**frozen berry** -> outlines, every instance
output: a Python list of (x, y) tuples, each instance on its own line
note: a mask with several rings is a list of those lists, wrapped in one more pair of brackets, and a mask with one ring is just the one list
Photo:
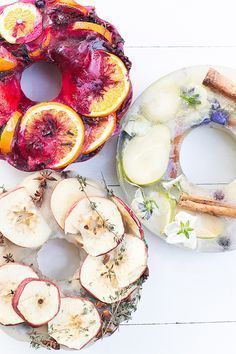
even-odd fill
[(35, 3), (35, 4), (37, 8), (41, 8), (45, 7), (46, 3), (46, 1), (44, 0), (36, 0)]

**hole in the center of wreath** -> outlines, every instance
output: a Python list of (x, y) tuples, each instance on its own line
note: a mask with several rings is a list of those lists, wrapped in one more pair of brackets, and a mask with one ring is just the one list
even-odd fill
[(35, 102), (51, 101), (56, 98), (59, 94), (61, 90), (62, 84), (62, 79), (61, 74), (56, 64), (44, 62), (38, 62), (31, 65), (31, 66), (24, 70), (21, 80), (21, 87), (26, 97)]
[(47, 277), (51, 279), (58, 280), (68, 279), (73, 276), (78, 269), (80, 264), (80, 250), (74, 245), (62, 239), (56, 239), (52, 240), (49, 240), (41, 249), (38, 253), (37, 259), (40, 271)]
[(225, 131), (208, 127), (200, 127), (195, 129), (194, 129), (187, 135), (183, 141), (180, 152), (180, 163), (184, 174), (190, 181), (196, 184), (213, 184), (228, 183), (232, 181), (236, 178), (236, 166), (235, 162), (236, 158), (236, 145), (235, 141), (231, 135)]

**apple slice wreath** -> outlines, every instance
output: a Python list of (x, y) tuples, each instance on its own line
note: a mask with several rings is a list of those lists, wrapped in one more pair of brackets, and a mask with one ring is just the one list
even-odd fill
[(78, 350), (82, 348), (94, 339), (98, 334), (101, 328), (102, 323), (101, 318), (96, 308), (91, 301), (82, 298), (76, 297), (67, 297), (61, 299), (61, 307), (59, 312), (57, 316), (51, 321), (49, 323), (48, 327), (50, 336), (56, 340), (60, 344), (64, 345), (69, 348)]
[(97, 257), (87, 256), (81, 268), (80, 280), (82, 285), (88, 292), (101, 301), (107, 303), (113, 303), (126, 298), (131, 292), (135, 290), (135, 283), (144, 273), (147, 267), (147, 248), (144, 241), (131, 235), (125, 234), (123, 241), (116, 249), (104, 256)]
[(12, 304), (12, 300), (15, 292), (21, 282), (27, 278), (31, 277), (38, 278), (37, 274), (29, 267), (21, 264), (14, 263), (10, 263), (0, 267), (0, 323), (4, 325), (17, 325), (25, 321), (17, 314), (13, 308)]
[(124, 234), (124, 227), (121, 215), (118, 209), (114, 203), (107, 199), (99, 197), (92, 197), (90, 198), (84, 198), (74, 205), (67, 217), (65, 223), (65, 233), (77, 234), (80, 233), (83, 239), (83, 247), (88, 254), (92, 256), (98, 256), (107, 253), (116, 247), (122, 239)]
[(51, 230), (39, 211), (28, 194), (25, 188), (18, 188), (2, 195), (1, 200), (0, 217), (0, 232), (10, 241), (19, 246), (29, 248), (38, 248), (47, 241), (51, 234)]
[(43, 280), (31, 278), (27, 278), (21, 282), (16, 291), (12, 300), (13, 307), (16, 312), (29, 326), (34, 327), (38, 327), (42, 326), (46, 324), (56, 316), (59, 311), (60, 307), (60, 293), (58, 287), (52, 282), (47, 280)]

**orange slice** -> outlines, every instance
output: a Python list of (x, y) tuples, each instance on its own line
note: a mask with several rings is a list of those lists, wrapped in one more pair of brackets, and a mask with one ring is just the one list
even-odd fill
[(75, 30), (88, 30), (96, 32), (102, 35), (105, 39), (111, 43), (112, 43), (112, 34), (107, 28), (102, 25), (97, 24), (90, 22), (85, 22), (79, 21), (74, 23), (72, 29)]
[(112, 135), (116, 127), (116, 114), (112, 114), (106, 118), (103, 119), (103, 118), (98, 121), (99, 122), (94, 125), (89, 126), (86, 130), (84, 147), (83, 151), (83, 154), (88, 154), (94, 151), (104, 144)]
[(79, 115), (74, 110), (67, 106), (56, 102), (49, 102), (35, 105), (29, 109), (24, 116), (21, 123), (20, 134), (21, 137), (19, 143), (20, 148), (23, 153), (28, 159), (29, 167), (34, 167), (33, 163), (41, 164), (45, 163), (48, 168), (58, 169), (63, 168), (76, 160), (82, 150), (84, 139), (84, 125)]
[(6, 49), (2, 46), (0, 46), (0, 72), (8, 71), (14, 69), (17, 65), (17, 61), (13, 55)]
[(130, 83), (127, 69), (122, 60), (115, 55), (105, 52), (104, 51), (105, 57), (104, 55), (103, 70), (103, 76), (109, 77), (109, 82), (108, 86), (104, 88), (99, 97), (93, 99), (90, 105), (90, 113), (85, 115), (92, 117), (105, 117), (117, 111), (120, 107), (126, 98), (129, 92), (130, 88)]
[(0, 33), (3, 38), (8, 42), (13, 44), (18, 43), (27, 43), (32, 41), (40, 35), (42, 31), (42, 16), (39, 10), (32, 3), (17, 2), (13, 4), (5, 7), (0, 16)]
[(1, 153), (6, 155), (7, 154), (11, 152), (11, 149), (15, 131), (17, 124), (22, 115), (21, 113), (17, 111), (18, 112), (13, 113), (11, 117), (8, 121), (4, 129), (3, 130), (0, 140), (0, 149)]
[(55, 3), (58, 3), (62, 5), (68, 5), (66, 6), (74, 7), (80, 10), (83, 14), (87, 15), (88, 14), (88, 10), (83, 6), (72, 0), (56, 0)]

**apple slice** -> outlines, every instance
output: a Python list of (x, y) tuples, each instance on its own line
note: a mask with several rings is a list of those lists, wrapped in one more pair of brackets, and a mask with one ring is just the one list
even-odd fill
[(114, 250), (104, 256), (97, 257), (87, 256), (82, 266), (81, 271), (80, 278), (82, 286), (90, 293), (101, 301), (107, 303), (113, 303), (121, 300), (125, 298), (134, 290), (136, 281), (140, 278), (147, 268), (147, 248), (144, 241), (131, 235), (126, 234), (122, 243)]
[(0, 199), (0, 232), (8, 239), (15, 244), (27, 248), (37, 248), (46, 242), (51, 234), (51, 230), (35, 206), (30, 197), (24, 188), (19, 188), (3, 195)]
[(58, 314), (48, 325), (49, 335), (53, 338), (60, 344), (65, 346), (71, 349), (81, 349), (94, 339), (98, 334), (101, 328), (101, 318), (96, 308), (91, 301), (82, 298), (76, 297), (67, 297), (61, 299), (61, 306), (60, 310)]
[(18, 324), (23, 322), (22, 318), (15, 312), (12, 306), (12, 299), (17, 288), (22, 281), (27, 278), (31, 277), (38, 278), (37, 274), (29, 267), (21, 264), (14, 263), (10, 263), (0, 267), (0, 323), (3, 325), (13, 325)]
[(152, 127), (146, 136), (136, 136), (129, 140), (125, 146), (123, 152), (123, 166), (125, 174), (130, 181), (138, 185), (148, 185), (158, 181), (162, 178), (166, 171), (169, 163), (169, 159), (171, 144), (171, 140), (170, 131), (168, 127), (159, 123), (158, 125)]
[(129, 206), (116, 196), (112, 196), (111, 199), (116, 205), (122, 216), (126, 232), (133, 235), (138, 237), (143, 240), (144, 234), (141, 223)]
[(58, 288), (55, 284), (50, 281), (32, 278), (27, 278), (21, 282), (16, 290), (12, 300), (12, 305), (17, 314), (30, 326), (35, 328), (42, 326), (46, 324), (50, 321), (58, 314), (60, 307), (60, 293)]
[(94, 256), (98, 256), (106, 253), (115, 248), (122, 239), (124, 234), (124, 227), (121, 215), (118, 209), (114, 203), (106, 198), (96, 197), (92, 197), (90, 198), (85, 198), (76, 203), (67, 216), (65, 223), (65, 233), (77, 234), (81, 234), (83, 241), (83, 247), (88, 254)]
[(91, 180), (86, 180), (86, 185), (83, 192), (80, 184), (77, 178), (67, 178), (69, 179), (62, 180), (55, 188), (52, 195), (51, 200), (51, 209), (54, 216), (57, 222), (62, 229), (66, 228), (65, 227), (65, 222), (66, 216), (74, 204), (85, 197), (85, 192), (89, 196), (98, 196), (102, 197), (106, 196), (105, 192), (97, 185)]

